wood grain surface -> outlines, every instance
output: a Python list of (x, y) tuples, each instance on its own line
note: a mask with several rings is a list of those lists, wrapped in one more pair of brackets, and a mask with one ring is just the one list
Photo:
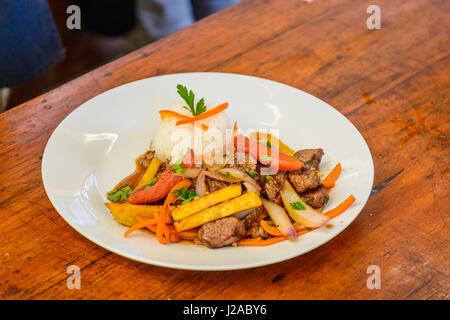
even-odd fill
[[(0, 115), (0, 299), (7, 299), (294, 299), (450, 299), (449, 211), (446, 201), (449, 197), (450, 67), (450, 2), (445, 0), (377, 0), (382, 16), (381, 30), (368, 30), (366, 8), (373, 2), (356, 0), (304, 1), (254, 0), (240, 3), (89, 73), (48, 93)], [(368, 142), (375, 163), (375, 180), (372, 194), (362, 213), (345, 231), (328, 243), (302, 256), (274, 265), (247, 270), (224, 272), (198, 272), (167, 269), (134, 262), (111, 253), (90, 242), (70, 227), (53, 208), (45, 194), (41, 178), (41, 161), (44, 148), (51, 133), (64, 117), (82, 103), (102, 92), (128, 82), (157, 75), (193, 71), (213, 71), (249, 74), (282, 82), (310, 93), (329, 103), (349, 118)], [(73, 264), (81, 267), (82, 289), (68, 290), (66, 267)], [(381, 290), (371, 290), (366, 287), (367, 267), (376, 264), (381, 268)]]

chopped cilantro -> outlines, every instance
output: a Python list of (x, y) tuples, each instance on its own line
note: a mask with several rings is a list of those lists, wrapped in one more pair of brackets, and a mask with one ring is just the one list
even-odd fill
[(290, 205), (294, 210), (306, 210), (306, 207), (304, 201), (299, 201), (297, 202), (291, 202)]
[(327, 197), (329, 196), (325, 197), (324, 204), (326, 205), (329, 201), (329, 197)]
[(299, 156), (295, 154), (293, 157), (293, 158), (298, 159), (299, 157)]
[(265, 162), (267, 162), (271, 160), (271, 156), (269, 155), (265, 155), (261, 157), (261, 160)]
[(178, 196), (178, 199), (182, 200), (182, 205), (191, 201), (196, 197), (198, 196), (198, 194), (192, 191), (188, 190), (183, 187), (183, 188), (178, 189), (173, 191), (172, 194), (174, 194)]
[(231, 173), (227, 171), (226, 173), (227, 177), (231, 179), (232, 178), (233, 178), (231, 174), (229, 174)]
[(312, 165), (312, 163), (309, 159), (307, 162), (306, 160), (306, 164), (311, 165)]
[(187, 87), (179, 84), (178, 86), (177, 84), (177, 92), (186, 103), (188, 107), (184, 106), (184, 108), (190, 111), (193, 115), (193, 116), (197, 116), (205, 112), (206, 110), (205, 101), (204, 103), (204, 98), (200, 99), (194, 107), (195, 100), (195, 96), (192, 90), (188, 90)]
[(247, 175), (251, 177), (251, 178), (255, 178), (259, 176), (258, 175), (256, 172), (250, 172), (249, 170), (245, 169), (241, 170)]
[(147, 189), (154, 185), (155, 185), (156, 181), (156, 177), (155, 177), (147, 183), (144, 189)]
[(306, 227), (306, 230), (311, 231), (312, 229), (310, 227)]
[(266, 141), (268, 142), (266, 143), (268, 148), (271, 148), (271, 142), (270, 141)]
[(273, 179), (269, 176), (265, 175), (264, 177), (266, 182), (272, 181), (270, 180)]
[(314, 197), (313, 197), (309, 199), (306, 203), (312, 206), (314, 202)]
[(133, 191), (129, 184), (127, 185), (122, 188), (118, 190), (114, 190), (107, 193), (107, 196), (108, 200), (115, 202), (116, 201), (123, 201), (127, 199), (128, 197)]
[(173, 165), (172, 170), (173, 172), (178, 173), (182, 173), (187, 169), (182, 167), (182, 161), (181, 159), (179, 160)]

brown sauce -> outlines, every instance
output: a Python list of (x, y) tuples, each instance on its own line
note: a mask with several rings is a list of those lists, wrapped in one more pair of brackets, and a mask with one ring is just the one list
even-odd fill
[(145, 153), (136, 158), (135, 163), (136, 167), (135, 171), (126, 177), (117, 184), (114, 188), (114, 190), (117, 190), (123, 188), (126, 184), (130, 185), (133, 190), (135, 187), (139, 182), (146, 170), (148, 166), (148, 165), (147, 161), (142, 161), (147, 158), (146, 157), (147, 153)]

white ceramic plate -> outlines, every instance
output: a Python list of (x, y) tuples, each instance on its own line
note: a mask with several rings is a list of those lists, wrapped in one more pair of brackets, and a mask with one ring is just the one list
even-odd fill
[[(137, 261), (166, 267), (195, 270), (228, 270), (255, 267), (279, 262), (305, 253), (327, 242), (346, 228), (358, 215), (369, 197), (373, 181), (373, 162), (368, 146), (358, 130), (340, 113), (326, 103), (306, 93), (292, 87), (265, 79), (241, 75), (220, 73), (186, 73), (155, 77), (130, 83), (105, 92), (86, 102), (66, 117), (56, 129), (47, 143), (42, 163), (42, 177), (48, 197), (59, 214), (76, 230), (90, 240), (110, 251)], [(124, 238), (125, 227), (117, 223), (104, 205), (106, 194), (120, 180), (134, 170), (134, 159), (148, 149), (149, 142), (159, 121), (158, 110), (181, 100), (176, 93), (176, 84), (184, 84), (212, 105), (217, 105), (225, 101), (230, 103), (227, 113), (232, 121), (237, 120), (240, 128), (279, 129), (281, 139), (295, 149), (321, 147), (326, 151), (321, 166), (321, 173), (327, 174), (338, 161), (343, 165), (343, 172), (330, 194), (330, 200), (325, 209), (333, 208), (352, 193), (357, 200), (347, 211), (329, 222), (330, 227), (323, 227), (300, 237), (295, 242), (285, 241), (268, 247), (229, 247), (213, 250), (200, 246), (185, 244), (160, 245), (155, 238), (147, 233), (138, 231), (128, 238)]]

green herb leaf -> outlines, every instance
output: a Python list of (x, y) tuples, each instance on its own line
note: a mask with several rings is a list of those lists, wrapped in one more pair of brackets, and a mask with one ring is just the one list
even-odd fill
[(329, 196), (325, 197), (324, 204), (326, 205), (329, 201), (329, 197), (327, 197)]
[(254, 178), (258, 177), (258, 174), (255, 172), (250, 171), (246, 169), (241, 170), (247, 175), (251, 177), (252, 178)]
[(261, 157), (261, 160), (265, 162), (267, 162), (271, 160), (271, 156), (269, 155), (265, 155)]
[(314, 202), (314, 197), (313, 197), (309, 199), (306, 203), (312, 206)]
[(269, 176), (265, 175), (264, 177), (266, 182), (272, 181), (270, 180), (273, 179)]
[(310, 227), (306, 227), (306, 230), (311, 231), (312, 229)]
[(175, 173), (182, 173), (187, 169), (182, 167), (182, 161), (181, 159), (177, 161), (172, 167), (172, 171)]
[(188, 190), (183, 187), (183, 188), (178, 189), (173, 191), (172, 194), (174, 194), (178, 196), (178, 200), (179, 198), (182, 202), (182, 205), (191, 201), (196, 197), (198, 196), (198, 194), (192, 191)]
[(293, 158), (298, 159), (299, 157), (299, 156), (295, 154), (293, 157)]
[(297, 201), (299, 202), (294, 202), (290, 203), (290, 206), (295, 210), (306, 210), (306, 207), (304, 201)]
[(271, 148), (271, 142), (269, 141), (268, 140), (266, 144), (268, 148)]
[(107, 196), (108, 200), (115, 202), (116, 201), (123, 201), (127, 199), (128, 197), (133, 191), (130, 185), (127, 185), (122, 188), (118, 190), (115, 190), (108, 192)]
[(305, 164), (312, 165), (312, 161), (309, 160), (305, 162), (307, 163)]
[(226, 172), (227, 177), (231, 179), (232, 178), (234, 177), (229, 173), (231, 172)]
[(155, 185), (156, 181), (156, 177), (155, 176), (152, 180), (147, 183), (144, 189), (147, 189), (154, 185)]
[(188, 90), (186, 86), (180, 84), (178, 85), (177, 86), (177, 92), (180, 96), (186, 103), (188, 107), (184, 106), (184, 108), (190, 111), (193, 115), (193, 116), (197, 116), (206, 111), (206, 107), (205, 105), (204, 98), (200, 99), (194, 107), (195, 98), (195, 94), (191, 91), (193, 90)]

